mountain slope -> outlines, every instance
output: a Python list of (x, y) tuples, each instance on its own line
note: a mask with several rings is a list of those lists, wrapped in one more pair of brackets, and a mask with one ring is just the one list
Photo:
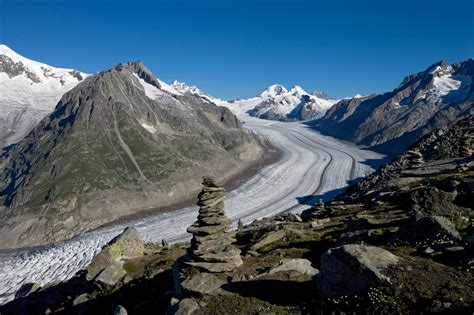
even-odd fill
[(470, 114), (474, 113), (474, 58), (469, 60), (450, 65), (442, 61), (434, 64), (424, 71), (406, 77), (400, 85), (391, 92), (375, 95), (342, 100), (331, 108), (322, 119), (321, 118), (314, 127), (323, 132), (341, 138), (352, 141), (360, 145), (365, 145), (389, 154), (397, 154), (407, 147), (423, 135), (435, 129), (446, 125)]
[(0, 45), (0, 148), (16, 142), (29, 132), (38, 122), (51, 112), (63, 94), (68, 91), (84, 79), (88, 75), (72, 69), (55, 68), (45, 64), (30, 60), (18, 54), (5, 45)]
[(11, 246), (39, 243), (67, 237), (145, 208), (166, 206), (188, 197), (199, 187), (201, 174), (225, 174), (226, 178), (237, 173), (260, 156), (261, 150), (255, 139), (244, 131), (236, 117), (226, 108), (219, 107), (188, 94), (182, 95), (171, 87), (158, 80), (141, 62), (118, 65), (112, 69), (89, 77), (62, 97), (55, 110), (43, 120), (23, 139), (15, 146), (5, 151), (0, 161), (0, 198), (4, 207), (0, 215), (2, 239)]

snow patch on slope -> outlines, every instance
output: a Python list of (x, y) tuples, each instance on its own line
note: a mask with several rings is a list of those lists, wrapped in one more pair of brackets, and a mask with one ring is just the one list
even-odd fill
[(149, 132), (153, 134), (157, 133), (156, 132), (156, 128), (155, 127), (144, 122), (141, 122), (141, 126)]
[(164, 92), (155, 86), (151, 84), (150, 84), (143, 79), (139, 77), (136, 73), (133, 73), (133, 74), (143, 88), (145, 93), (147, 97), (153, 100), (155, 100), (161, 96), (165, 94)]

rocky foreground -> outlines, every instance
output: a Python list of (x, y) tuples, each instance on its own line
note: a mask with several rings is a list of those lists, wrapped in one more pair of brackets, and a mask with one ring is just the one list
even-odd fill
[(74, 313), (134, 314), (157, 313), (184, 314), (358, 312), (387, 313), (419, 313), (433, 312), (472, 313), (474, 309), (474, 216), (473, 212), (474, 166), (472, 139), (474, 124), (472, 116), (449, 128), (441, 129), (425, 137), (399, 157), (331, 202), (320, 202), (300, 215), (289, 213), (256, 221), (246, 226), (240, 224), (237, 230), (230, 230), (223, 203), (225, 192), (213, 179), (205, 178), (198, 202), (200, 209), (198, 220), (187, 230), (193, 234), (193, 242), (170, 245), (164, 239), (161, 245), (144, 243), (133, 228), (129, 228), (103, 248), (88, 267), (66, 282), (50, 284), (42, 288), (36, 284), (25, 285), (17, 292), (16, 299), (0, 308), (0, 314), (27, 313)]

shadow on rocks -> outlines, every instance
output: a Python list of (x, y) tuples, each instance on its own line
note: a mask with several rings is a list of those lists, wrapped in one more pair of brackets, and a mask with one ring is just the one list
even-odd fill
[(229, 292), (235, 293), (245, 297), (252, 297), (272, 303), (272, 304), (288, 306), (295, 305), (299, 305), (310, 300), (316, 296), (316, 289), (315, 280), (302, 282), (277, 280), (252, 280), (250, 281), (245, 281), (229, 283), (222, 286), (223, 289)]

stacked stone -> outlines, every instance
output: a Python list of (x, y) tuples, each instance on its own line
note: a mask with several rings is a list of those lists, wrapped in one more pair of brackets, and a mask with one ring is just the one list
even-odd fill
[(470, 134), (466, 134), (461, 140), (461, 152), (462, 156), (469, 157), (472, 155), (472, 149), (471, 145), (472, 141), (472, 137)]
[(203, 177), (203, 190), (198, 196), (198, 206), (200, 206), (198, 219), (187, 231), (193, 235), (191, 246), (186, 264), (202, 268), (211, 272), (219, 272), (232, 271), (243, 263), (240, 255), (240, 251), (235, 245), (231, 245), (235, 242), (235, 232), (232, 233), (230, 220), (225, 216), (224, 205), (225, 189), (215, 184), (213, 179), (208, 177)]
[(409, 164), (410, 166), (417, 167), (423, 165), (424, 163), (423, 155), (417, 150), (408, 150), (406, 152), (408, 156)]
[(326, 217), (330, 214), (330, 211), (326, 208), (324, 203), (322, 199), (320, 199), (319, 202), (313, 205), (311, 210), (312, 210), (311, 220), (312, 219), (318, 219)]

